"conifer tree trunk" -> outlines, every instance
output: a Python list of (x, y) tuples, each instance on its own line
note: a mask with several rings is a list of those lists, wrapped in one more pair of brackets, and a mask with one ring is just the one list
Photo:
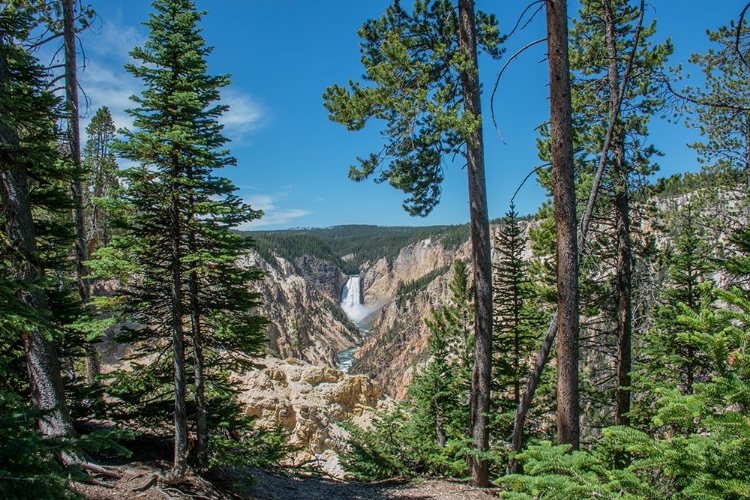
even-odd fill
[[(21, 332), (29, 377), (32, 403), (36, 409), (48, 412), (39, 420), (39, 426), (43, 436), (56, 437), (73, 434), (73, 429), (66, 405), (60, 372), (60, 366), (55, 342), (46, 338), (43, 332), (33, 331)], [(12, 163), (0, 169), (2, 180), (2, 198), (5, 222), (4, 232), (18, 258), (15, 267), (17, 274), (15, 278), (23, 283), (34, 283), (42, 277), (40, 266), (37, 256), (36, 241), (30, 204), (27, 172), (19, 165)], [(33, 285), (27, 289), (18, 290), (19, 298), (28, 305), (34, 308), (43, 316), (49, 308), (45, 292)], [(2, 126), (3, 143), (7, 144), (7, 128)]]
[(631, 395), (630, 393), (632, 362), (632, 252), (630, 234), (629, 201), (626, 178), (621, 178), (620, 182), (624, 185), (618, 192), (615, 199), (618, 248), (618, 259), (616, 275), (617, 299), (617, 318), (618, 322), (617, 331), (618, 344), (617, 359), (617, 383), (615, 417), (615, 425), (629, 425), (627, 414), (630, 410)]
[[(628, 425), (629, 421), (627, 414), (630, 410), (630, 374), (632, 366), (632, 255), (630, 221), (628, 172), (625, 163), (624, 128), (618, 125), (614, 130), (612, 138), (615, 180), (616, 184), (614, 205), (617, 249), (618, 254), (615, 278), (617, 322), (617, 385), (615, 401), (615, 425)], [(609, 116), (615, 116), (614, 110), (619, 108), (622, 99), (620, 78), (618, 72), (618, 60), (617, 41), (612, 10), (609, 0), (602, 0), (602, 9), (604, 14), (605, 36), (609, 61), (607, 67), (611, 111)]]
[[(173, 184), (171, 211), (171, 303), (174, 381), (175, 382), (174, 399), (175, 409), (174, 460), (171, 480), (179, 481), (183, 478), (187, 468), (188, 441), (187, 428), (186, 393), (186, 376), (183, 319), (182, 247), (182, 233), (180, 223), (179, 187)], [(174, 152), (172, 179), (178, 179), (180, 174), (178, 153)]]
[[(197, 458), (198, 467), (208, 468), (208, 458), (207, 454), (208, 434), (206, 414), (205, 383), (204, 368), (203, 337), (201, 322), (203, 312), (199, 299), (199, 287), (197, 271), (192, 270), (188, 275), (190, 300), (192, 345), (193, 349), (194, 380), (196, 421), (196, 439), (195, 446), (193, 451)], [(189, 204), (191, 212), (188, 219), (189, 233), (189, 252), (194, 255), (197, 251), (195, 230), (190, 226), (193, 220), (192, 212), (195, 206), (194, 196), (190, 195)], [(190, 171), (188, 176), (192, 178)]]
[(578, 449), (580, 437), (578, 379), (578, 255), (573, 152), (571, 90), (568, 53), (567, 0), (547, 0), (547, 34), (550, 86), (550, 135), (553, 177), (554, 215), (556, 228), (557, 262), (558, 324), (556, 355), (558, 373), (557, 390), (557, 427), (559, 444), (570, 444), (573, 449)]
[[(13, 129), (4, 109), (0, 108), (0, 148), (10, 154), (4, 154), (0, 159), (0, 190), (4, 221), (4, 234), (11, 249), (16, 281), (32, 285), (27, 288), (18, 289), (17, 294), (20, 300), (37, 310), (40, 317), (44, 318), (49, 310), (47, 298), (43, 290), (37, 286), (38, 280), (44, 276), (38, 256), (37, 245), (29, 189), (28, 173), (23, 165), (14, 160), (12, 153), (20, 149), (17, 131)], [(38, 330), (21, 331), (30, 385), (32, 403), (36, 409), (47, 412), (40, 418), (39, 427), (44, 437), (58, 437), (74, 434), (64, 395), (59, 362), (55, 343)], [(6, 60), (0, 56), (0, 83), (3, 89), (10, 77)], [(0, 35), (0, 44), (5, 42)]]
[(441, 389), (439, 384), (439, 380), (436, 378), (433, 385), (433, 391), (434, 395), (433, 399), (434, 403), (435, 423), (436, 442), (439, 447), (444, 447), (446, 444), (445, 434), (443, 428), (444, 424), (443, 413), (441, 402), (437, 396)]
[[(65, 77), (67, 128), (67, 135), (70, 156), (75, 168), (80, 172), (82, 167), (81, 152), (77, 65), (75, 18), (75, 0), (61, 0), (63, 9), (63, 32), (65, 63)], [(75, 250), (76, 279), (80, 298), (83, 305), (88, 306), (91, 300), (90, 283), (86, 277), (88, 273), (85, 263), (89, 258), (88, 246), (84, 219), (83, 198), (83, 188), (81, 178), (77, 177), (71, 184), (71, 192), (74, 205), (72, 215), (76, 233)], [(93, 346), (87, 343), (85, 348), (86, 352), (85, 365), (87, 385), (94, 384), (100, 370), (98, 354)]]
[(204, 369), (203, 336), (201, 325), (201, 313), (198, 301), (198, 293), (197, 276), (191, 272), (190, 280), (192, 339), (193, 354), (196, 414), (196, 439), (194, 451), (196, 455), (198, 466), (202, 468), (208, 467), (207, 449), (208, 439), (208, 434), (206, 414), (205, 383)]
[[(483, 139), (481, 121), (468, 139), (466, 149), (472, 245), (474, 265), (475, 312), (475, 352), (471, 391), (471, 434), (477, 452), (486, 452), (489, 448), (488, 415), (490, 404), (492, 349), (492, 306), (490, 238), (485, 181)], [(465, 113), (481, 118), (480, 90), (478, 77), (477, 50), (474, 5), (474, 0), (459, 0), (460, 38), (460, 51), (471, 63), (471, 69), (461, 72), (461, 80)], [(470, 456), (469, 463), (473, 483), (478, 486), (487, 486), (489, 481), (489, 466), (487, 461)]]

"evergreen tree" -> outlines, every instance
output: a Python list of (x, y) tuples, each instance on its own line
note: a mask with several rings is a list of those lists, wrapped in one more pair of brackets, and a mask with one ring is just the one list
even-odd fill
[[(57, 346), (66, 325), (74, 319), (65, 290), (49, 272), (66, 269), (64, 262), (71, 239), (70, 222), (60, 215), (73, 208), (64, 190), (73, 173), (62, 165), (54, 144), (57, 138), (54, 120), (61, 115), (60, 103), (46, 88), (48, 82), (47, 73), (21, 45), (36, 25), (32, 11), (4, 4), (0, 12), (0, 136), (2, 152), (0, 159), (2, 222), (6, 241), (2, 253), (2, 286), (6, 303), (2, 310), (3, 331), (14, 330), (22, 342), (28, 373), (28, 381), (32, 404), (39, 411), (39, 427), (43, 436), (59, 438), (75, 435), (63, 391)], [(64, 454), (66, 462), (74, 457)]]
[(731, 243), (734, 251), (731, 256), (724, 261), (723, 266), (729, 276), (731, 276), (731, 282), (736, 286), (747, 291), (750, 291), (750, 228), (747, 227), (736, 230), (731, 238)]
[(698, 152), (698, 160), (707, 169), (728, 178), (735, 185), (748, 186), (750, 182), (750, 72), (747, 63), (747, 43), (750, 32), (745, 22), (738, 29), (733, 21), (715, 31), (707, 30), (709, 40), (714, 45), (704, 54), (693, 54), (689, 61), (700, 66), (704, 75), (704, 84), (700, 87), (687, 88), (687, 93), (698, 115), (687, 120), (688, 125), (698, 128), (704, 139), (689, 145)]
[[(144, 81), (145, 90), (132, 98), (137, 106), (130, 111), (136, 130), (124, 130), (124, 140), (114, 143), (120, 156), (137, 163), (123, 173), (127, 185), (124, 196), (131, 210), (123, 234), (114, 237), (112, 248), (104, 251), (97, 266), (104, 275), (114, 268), (125, 281), (118, 297), (109, 301), (139, 326), (128, 331), (126, 338), (140, 341), (143, 355), (170, 350), (172, 361), (175, 447), (172, 478), (179, 481), (186, 471), (188, 455), (188, 411), (186, 398), (190, 387), (195, 398), (196, 447), (192, 450), (200, 467), (206, 466), (209, 437), (207, 391), (223, 393), (227, 370), (248, 367), (249, 355), (255, 355), (262, 344), (265, 321), (254, 314), (258, 296), (249, 289), (251, 281), (259, 279), (262, 271), (254, 267), (240, 267), (237, 259), (249, 249), (249, 242), (230, 230), (261, 215), (239, 199), (230, 180), (214, 176), (214, 170), (236, 163), (227, 150), (218, 119), (228, 108), (218, 103), (220, 89), (230, 84), (227, 76), (209, 76), (206, 59), (212, 49), (206, 46), (198, 25), (204, 13), (197, 11), (191, 0), (157, 0), (147, 23), (151, 34), (143, 47), (135, 47), (131, 54), (138, 63), (126, 65), (127, 70)], [(123, 383), (112, 391), (125, 400), (150, 390), (150, 402), (157, 405), (166, 401), (165, 359), (159, 356), (149, 364), (137, 364), (133, 374), (120, 374)]]
[[(662, 84), (653, 76), (661, 73), (672, 48), (669, 42), (653, 46), (651, 41), (656, 29), (655, 21), (644, 27), (642, 10), (627, 0), (606, 1), (588, 0), (581, 3), (580, 20), (574, 21), (571, 35), (574, 105), (576, 115), (578, 160), (583, 171), (580, 176), (586, 181), (594, 176), (600, 160), (604, 141), (610, 129), (611, 151), (607, 159), (601, 193), (598, 200), (594, 230), (600, 233), (596, 239), (601, 245), (590, 245), (582, 268), (590, 270), (592, 276), (606, 276), (612, 281), (582, 295), (589, 297), (600, 296), (594, 314), (612, 322), (613, 341), (603, 334), (608, 328), (597, 324), (589, 338), (598, 339), (596, 349), (616, 352), (615, 359), (603, 364), (615, 366), (615, 393), (614, 416), (616, 424), (626, 424), (630, 405), (630, 375), (632, 360), (633, 314), (636, 293), (633, 278), (637, 252), (637, 228), (632, 221), (641, 219), (633, 201), (643, 189), (645, 177), (657, 170), (651, 159), (658, 152), (647, 143), (649, 119), (663, 107)], [(595, 386), (602, 386), (596, 381), (592, 381)]]
[(415, 418), (422, 418), (427, 433), (432, 436), (439, 447), (445, 447), (449, 440), (465, 442), (468, 438), (470, 425), (469, 412), (467, 405), (471, 371), (472, 333), (473, 316), (471, 290), (469, 285), (466, 264), (461, 260), (457, 260), (454, 265), (454, 273), (450, 288), (452, 294), (450, 305), (432, 311), (433, 318), (426, 321), (431, 333), (429, 344), (430, 360), (424, 369), (415, 379), (409, 390), (416, 406)]
[[(603, 428), (603, 437), (588, 450), (568, 454), (565, 446), (554, 447), (546, 443), (531, 447), (518, 458), (524, 461), (526, 475), (508, 476), (500, 481), (506, 490), (500, 497), (519, 499), (537, 498), (540, 491), (545, 492), (545, 497), (564, 499), (591, 498), (618, 498), (737, 499), (750, 497), (750, 424), (746, 413), (750, 406), (749, 363), (745, 350), (750, 319), (750, 302), (745, 291), (716, 289), (709, 281), (700, 284), (700, 303), (695, 311), (681, 303), (675, 321), (680, 327), (680, 340), (706, 361), (705, 368), (712, 375), (696, 385), (692, 394), (682, 394), (679, 390), (655, 384), (653, 414), (648, 423), (649, 433), (627, 427)], [(628, 457), (627, 465), (622, 466), (622, 456)]]
[(86, 184), (84, 192), (84, 206), (89, 255), (93, 255), (98, 247), (109, 245), (112, 234), (112, 212), (116, 203), (114, 199), (115, 194), (119, 187), (118, 173), (119, 169), (114, 152), (111, 147), (116, 131), (112, 116), (108, 108), (104, 106), (95, 113), (86, 129), (88, 137), (83, 152), (83, 160), (87, 175)]
[(494, 432), (497, 439), (510, 442), (513, 422), (513, 414), (520, 402), (522, 388), (530, 369), (529, 360), (536, 348), (538, 339), (543, 329), (543, 314), (540, 308), (539, 288), (531, 282), (528, 263), (524, 257), (528, 240), (523, 231), (519, 222), (513, 203), (503, 219), (495, 240), (495, 250), (498, 256), (493, 275), (494, 328), (493, 351), (493, 406), (497, 419)]
[(395, 2), (380, 19), (367, 22), (360, 31), (362, 59), (366, 72), (364, 79), (374, 85), (364, 86), (351, 80), (348, 89), (335, 84), (324, 92), (325, 105), (332, 120), (343, 124), (350, 130), (360, 130), (370, 118), (380, 118), (387, 122), (383, 135), (387, 143), (380, 153), (359, 159), (359, 166), (350, 168), (349, 177), (359, 182), (379, 172), (375, 182), (387, 182), (408, 195), (403, 207), (411, 214), (426, 216), (439, 201), (444, 158), (459, 155), (466, 157), (474, 270), (475, 308), (475, 372), (472, 378), (472, 434), (478, 453), (468, 459), (475, 484), (486, 486), (488, 481), (488, 462), (477, 457), (488, 450), (489, 439), (487, 420), (490, 399), (492, 316), (490, 236), (487, 209), (477, 52), (481, 49), (493, 57), (499, 57), (501, 39), (494, 16), (474, 12), (474, 0), (458, 0), (458, 10), (450, 0), (416, 0), (412, 12), (408, 12)]
[(655, 309), (654, 326), (644, 337), (640, 349), (639, 360), (635, 369), (635, 385), (641, 393), (633, 410), (634, 416), (642, 425), (651, 418), (654, 398), (658, 398), (656, 388), (667, 388), (689, 394), (693, 392), (695, 383), (707, 380), (708, 375), (705, 357), (683, 338), (685, 328), (676, 319), (687, 310), (697, 313), (701, 306), (701, 284), (709, 280), (709, 272), (712, 268), (710, 250), (697, 223), (698, 215), (689, 203), (676, 214), (675, 221), (673, 248), (666, 248), (667, 281), (660, 297), (660, 306)]
[(580, 441), (579, 380), (579, 296), (578, 281), (579, 251), (577, 242), (576, 199), (574, 176), (573, 130), (569, 51), (568, 47), (567, 0), (546, 4), (547, 44), (549, 59), (550, 106), (550, 157), (552, 165), (552, 185), (556, 238), (557, 294), (557, 337), (556, 356), (558, 372), (557, 391), (557, 418), (558, 440), (559, 444), (570, 444), (577, 450)]

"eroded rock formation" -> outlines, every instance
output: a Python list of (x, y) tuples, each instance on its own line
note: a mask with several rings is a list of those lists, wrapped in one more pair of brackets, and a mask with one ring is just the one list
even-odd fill
[[(384, 304), (364, 344), (356, 351), (352, 372), (366, 374), (370, 376), (385, 389), (388, 395), (397, 399), (403, 399), (406, 395), (406, 388), (413, 379), (415, 370), (427, 360), (427, 340), (430, 333), (424, 322), (431, 314), (431, 309), (448, 303), (450, 294), (448, 288), (452, 275), (452, 266), (456, 259), (468, 259), (469, 251), (468, 243), (456, 249), (449, 249), (438, 239), (426, 239), (403, 248), (394, 260), (381, 259), (375, 263), (362, 275), (365, 303), (379, 303)], [(426, 277), (431, 280), (409, 293), (399, 295), (399, 290)]]
[(339, 370), (323, 366), (315, 366), (293, 358), (282, 360), (268, 356), (262, 363), (265, 368), (233, 376), (240, 389), (239, 397), (249, 415), (257, 417), (261, 425), (282, 424), (291, 436), (290, 443), (301, 450), (295, 457), (296, 463), (314, 463), (333, 476), (340, 476), (342, 472), (338, 463), (338, 454), (344, 450), (347, 434), (340, 424), (347, 420), (364, 427), (370, 420), (375, 408), (388, 404), (379, 386), (364, 375), (348, 375)]

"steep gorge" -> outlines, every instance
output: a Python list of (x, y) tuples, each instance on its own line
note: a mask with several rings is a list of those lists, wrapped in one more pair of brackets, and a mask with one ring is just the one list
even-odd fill
[(468, 259), (469, 251), (468, 241), (459, 245), (446, 243), (440, 236), (432, 236), (402, 246), (394, 256), (383, 256), (375, 260), (362, 263), (358, 280), (362, 302), (361, 307), (348, 306), (353, 320), (367, 322), (370, 329), (365, 339), (354, 324), (345, 318), (339, 303), (344, 285), (349, 277), (332, 262), (307, 255), (295, 258), (293, 262), (276, 255), (274, 265), (256, 255), (251, 259), (269, 272), (262, 288), (265, 315), (271, 320), (267, 333), (269, 353), (280, 358), (294, 357), (314, 365), (340, 368), (335, 353), (356, 347), (351, 373), (368, 376), (391, 397), (402, 398), (418, 364), (424, 361), (429, 332), (424, 322), (432, 308), (446, 304), (449, 298), (448, 285), (451, 279), (453, 262), (457, 259)]
[(278, 358), (295, 358), (317, 366), (338, 367), (337, 353), (356, 346), (361, 342), (361, 332), (346, 316), (340, 308), (338, 297), (347, 278), (338, 268), (326, 261), (310, 256), (303, 256), (291, 262), (277, 255), (272, 264), (255, 253), (247, 256), (246, 263), (260, 266), (267, 274), (259, 288), (263, 301), (262, 312), (269, 321), (266, 331), (267, 352)]

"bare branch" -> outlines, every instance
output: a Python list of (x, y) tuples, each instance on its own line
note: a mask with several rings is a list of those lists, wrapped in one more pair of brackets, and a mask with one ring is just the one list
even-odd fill
[(539, 43), (546, 41), (546, 38), (542, 38), (528, 44), (521, 48), (508, 59), (501, 69), (496, 79), (490, 99), (490, 108), (493, 125), (500, 138), (501, 142), (504, 142), (495, 117), (494, 103), (494, 99), (498, 88), (499, 82), (505, 70), (512, 61), (527, 49)]
[(508, 35), (508, 37), (512, 36), (518, 28), (522, 21), (525, 14), (536, 4), (540, 4), (535, 12), (531, 16), (527, 22), (521, 27), (521, 30), (525, 28), (543, 8), (547, 0), (536, 0), (528, 5), (524, 10), (519, 17), (515, 26)]
[(750, 68), (750, 64), (748, 64), (741, 50), (740, 43), (741, 33), (745, 18), (746, 13), (750, 7), (750, 2), (748, 2), (740, 14), (736, 30), (735, 49), (740, 60), (744, 64)]
[(539, 171), (543, 168), (549, 167), (552, 163), (546, 163), (544, 164), (536, 167), (530, 172), (529, 172), (520, 184), (514, 193), (511, 199), (511, 203), (513, 202), (516, 196), (525, 183), (531, 176)]

